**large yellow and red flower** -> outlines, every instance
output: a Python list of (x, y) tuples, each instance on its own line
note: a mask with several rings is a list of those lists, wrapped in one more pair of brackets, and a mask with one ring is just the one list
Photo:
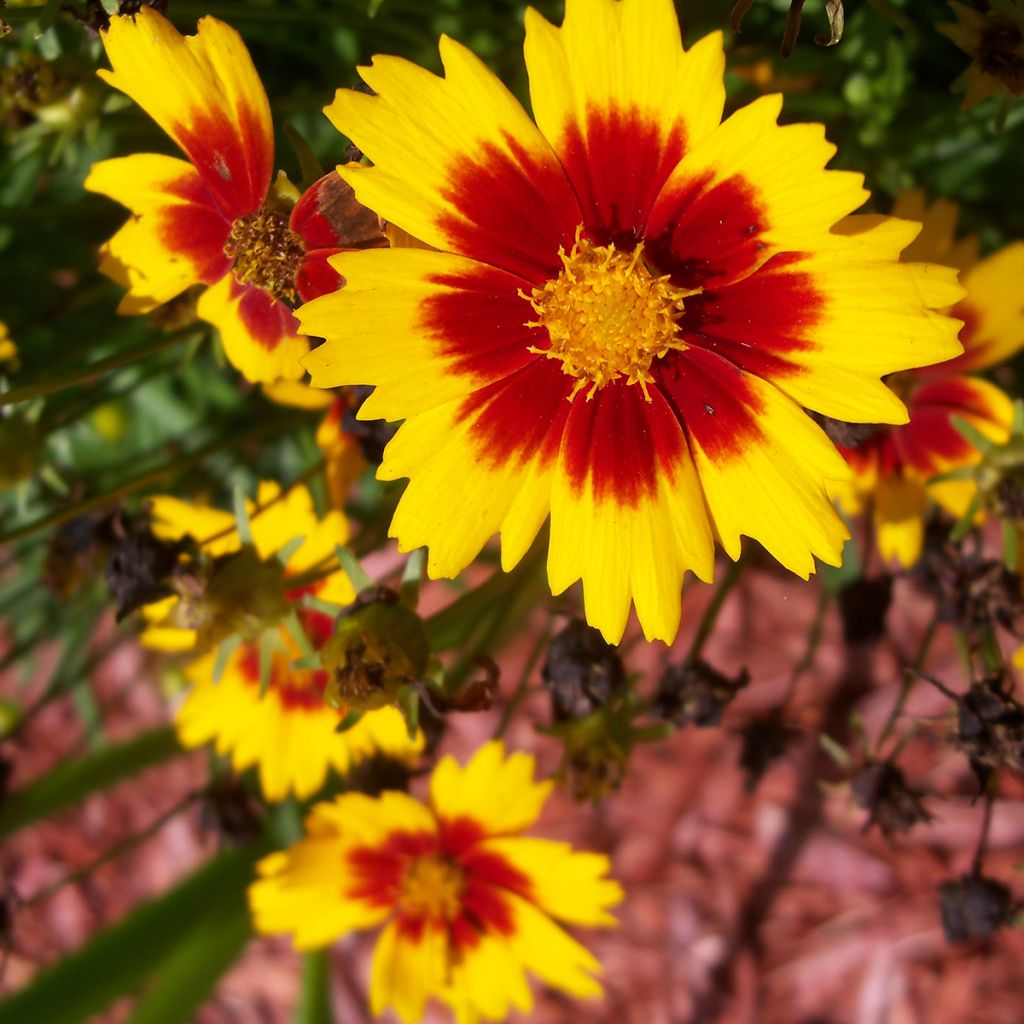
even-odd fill
[(980, 462), (981, 454), (957, 429), (951, 417), (959, 416), (995, 443), (1007, 440), (1012, 422), (1012, 401), (998, 386), (968, 372), (986, 369), (1010, 357), (1024, 346), (1024, 243), (1014, 243), (979, 261), (976, 237), (956, 239), (957, 206), (941, 199), (928, 206), (923, 192), (914, 189), (899, 198), (894, 215), (923, 221), (923, 231), (905, 252), (904, 259), (933, 261), (958, 269), (966, 295), (950, 309), (951, 315), (964, 322), (959, 334), (964, 353), (939, 365), (902, 374), (890, 382), (907, 404), (911, 418), (906, 424), (880, 428), (866, 441), (855, 449), (841, 449), (855, 472), (851, 488), (840, 489), (839, 498), (851, 513), (870, 501), (879, 553), (909, 568), (920, 556), (929, 497), (958, 518), (968, 512), (977, 489), (970, 479), (932, 480), (939, 475)]
[(93, 166), (84, 187), (121, 202), (134, 215), (104, 247), (101, 268), (129, 289), (119, 308), (124, 313), (145, 313), (194, 285), (207, 286), (198, 299), (197, 314), (219, 329), (227, 358), (251, 381), (295, 379), (304, 374), (298, 359), (309, 349), (291, 314), (295, 303), (333, 290), (339, 279), (326, 260), (343, 246), (387, 244), (379, 223), (368, 211), (356, 209), (336, 175), (324, 176), (290, 208), (271, 188), (274, 152), (273, 126), (267, 96), (240, 35), (215, 18), (201, 18), (195, 37), (182, 36), (165, 18), (146, 6), (134, 16), (114, 17), (102, 38), (113, 69), (98, 74), (137, 102), (178, 145), (189, 161), (158, 154), (140, 154), (103, 161)]
[(519, 835), (538, 818), (552, 784), (535, 782), (533, 757), (519, 752), (506, 758), (501, 742), (484, 745), (463, 769), (450, 757), (442, 758), (432, 776), (427, 806), (404, 793), (388, 792), (377, 798), (351, 793), (315, 806), (306, 823), (306, 837), (284, 852), (274, 853), (259, 864), (260, 879), (249, 890), (256, 928), (263, 932), (291, 932), (299, 949), (319, 948), (352, 931), (384, 926), (373, 959), (370, 1006), (376, 1015), (391, 1007), (404, 1024), (421, 1021), (428, 998), (438, 997), (453, 1008), (460, 1023), (505, 1019), (512, 1008), (528, 1012), (533, 1002), (525, 975), (528, 970), (549, 985), (579, 998), (600, 995), (599, 966), (591, 954), (551, 919), (591, 927), (615, 924), (608, 910), (622, 899), (621, 886), (605, 877), (610, 863), (604, 855), (574, 851), (568, 844)]
[(395, 57), (377, 57), (359, 72), (374, 95), (342, 89), (326, 113), (374, 165), (338, 168), (360, 202), (433, 248), (345, 253), (331, 260), (348, 284), (297, 311), (304, 330), (327, 341), (304, 359), (316, 385), (374, 384), (360, 416), (405, 421), (389, 446), (379, 476), (410, 479), (391, 525), (403, 551), (427, 545), (431, 576), (454, 576), (500, 531), (502, 566), (516, 565), (550, 515), (548, 577), (555, 594), (582, 578), (587, 618), (612, 642), (621, 639), (632, 600), (646, 637), (672, 640), (678, 629), (682, 576), (712, 577), (715, 539), (735, 559), (744, 534), (755, 539), (788, 568), (806, 578), (818, 558), (836, 565), (847, 531), (828, 500), (827, 481), (849, 474), (841, 457), (804, 409), (854, 421), (901, 422), (907, 412), (879, 376), (959, 353), (955, 323), (931, 311), (960, 298), (953, 271), (897, 261), (918, 226), (887, 218), (846, 218), (867, 198), (859, 174), (824, 170), (834, 151), (817, 125), (778, 126), (781, 98), (765, 96), (722, 122), (724, 57), (719, 33), (684, 51), (672, 0), (568, 0), (561, 29), (528, 11), (525, 53), (536, 124), (479, 59), (451, 39), (441, 39), (442, 78)]

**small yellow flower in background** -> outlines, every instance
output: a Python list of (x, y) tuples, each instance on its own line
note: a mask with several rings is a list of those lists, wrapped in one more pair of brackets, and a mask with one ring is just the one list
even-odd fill
[(20, 366), (17, 347), (11, 338), (6, 324), (0, 320), (0, 369), (16, 372)]
[(299, 949), (317, 949), (352, 931), (384, 926), (373, 958), (370, 1005), (376, 1015), (391, 1007), (404, 1024), (421, 1021), (430, 996), (448, 1003), (460, 1023), (504, 1019), (512, 1008), (529, 1012), (533, 1002), (525, 972), (534, 973), (543, 983), (579, 998), (599, 996), (599, 965), (591, 954), (551, 919), (588, 927), (615, 925), (608, 910), (622, 899), (621, 886), (606, 877), (610, 862), (605, 855), (574, 851), (568, 844), (519, 835), (537, 819), (552, 784), (535, 782), (533, 757), (519, 752), (506, 758), (501, 742), (489, 742), (462, 768), (448, 755), (434, 768), (427, 805), (404, 793), (388, 792), (377, 798), (351, 793), (315, 806), (306, 822), (306, 837), (287, 850), (264, 858), (249, 897), (257, 930), (267, 933), (291, 932)]
[[(364, 714), (354, 726), (340, 733), (336, 731), (346, 714), (324, 703), (327, 675), (323, 670), (295, 666), (304, 655), (289, 628), (278, 626), (266, 671), (262, 669), (260, 642), (239, 643), (219, 667), (217, 652), (205, 653), (185, 669), (192, 686), (175, 719), (182, 744), (194, 748), (213, 741), (219, 754), (230, 754), (236, 772), (257, 766), (262, 791), (268, 800), (281, 800), (291, 793), (304, 800), (321, 788), (331, 767), (343, 774), (359, 761), (380, 752), (412, 764), (423, 747), (422, 734), (411, 740), (402, 714), (393, 706)], [(284, 576), (298, 576), (333, 560), (336, 547), (348, 538), (347, 523), (337, 509), (318, 521), (308, 489), (298, 485), (282, 495), (279, 485), (265, 481), (249, 511), (253, 545), (261, 558), (270, 558), (299, 537), (305, 540), (288, 558)], [(240, 551), (241, 543), (234, 517), (229, 512), (193, 505), (170, 496), (152, 499), (153, 532), (163, 540), (178, 540), (190, 534), (207, 555), (223, 557)], [(332, 605), (348, 604), (355, 593), (345, 574), (338, 570), (323, 579), (285, 593), (310, 648), (317, 651), (332, 634), (333, 616), (316, 608), (302, 606), (308, 595)], [(141, 640), (149, 646), (167, 650), (191, 650), (197, 634), (176, 621), (181, 598), (175, 596), (143, 609), (150, 623)]]
[(326, 113), (373, 164), (337, 169), (361, 203), (429, 247), (343, 253), (330, 262), (347, 279), (345, 288), (304, 305), (297, 313), (304, 331), (327, 340), (303, 360), (317, 386), (374, 384), (359, 416), (403, 421), (378, 473), (382, 479), (410, 478), (390, 528), (403, 552), (427, 545), (429, 575), (450, 578), (465, 568), (497, 532), (506, 571), (518, 563), (549, 516), (548, 578), (556, 595), (582, 578), (587, 619), (613, 643), (621, 639), (632, 603), (646, 637), (672, 641), (678, 629), (684, 573), (713, 578), (715, 540), (735, 559), (744, 535), (754, 538), (787, 568), (806, 578), (818, 559), (838, 565), (847, 531), (828, 498), (827, 482), (850, 475), (844, 460), (802, 408), (857, 422), (905, 422), (904, 404), (878, 379), (884, 375), (958, 354), (957, 324), (930, 311), (960, 298), (953, 270), (897, 261), (918, 226), (888, 218), (846, 218), (868, 198), (859, 175), (824, 169), (834, 151), (819, 125), (777, 125), (781, 98), (763, 97), (722, 122), (724, 58), (720, 33), (683, 50), (672, 0), (568, 0), (561, 29), (528, 10), (525, 52), (536, 124), (479, 59), (447, 36), (440, 41), (443, 79), (396, 57), (378, 57), (360, 73), (374, 95), (342, 89)]
[[(255, 552), (260, 559), (269, 559), (299, 538), (304, 542), (292, 551), (285, 567), (285, 576), (298, 576), (322, 566), (336, 565), (335, 554), (337, 547), (347, 542), (349, 534), (347, 521), (339, 510), (332, 510), (322, 520), (317, 518), (309, 488), (297, 485), (283, 494), (277, 482), (265, 481), (260, 484), (256, 502), (246, 502)], [(150, 500), (154, 535), (163, 540), (179, 540), (190, 535), (204, 552), (213, 558), (240, 552), (242, 545), (234, 515), (227, 511), (187, 502), (172, 496), (158, 496)], [(192, 650), (197, 644), (197, 631), (182, 620), (182, 597), (175, 595), (143, 608), (143, 612), (150, 624), (140, 637), (145, 646), (168, 651)], [(307, 594), (332, 605), (343, 606), (354, 600), (355, 591), (341, 568), (316, 582), (285, 594), (286, 598), (297, 605)]]
[(951, 0), (950, 5), (957, 18), (957, 22), (938, 24), (936, 28), (972, 58), (966, 73), (967, 87), (962, 107), (967, 110), (993, 95), (1001, 93), (1015, 98), (1024, 94), (1024, 4), (1017, 0), (995, 0), (984, 10)]
[[(134, 216), (104, 247), (101, 270), (129, 289), (119, 309), (125, 313), (146, 313), (194, 285), (207, 286), (198, 299), (197, 315), (219, 329), (227, 358), (250, 381), (294, 380), (304, 374), (298, 360), (308, 349), (308, 340), (299, 336), (290, 306), (336, 288), (339, 278), (326, 261), (344, 245), (385, 245), (381, 224), (367, 211), (354, 208), (335, 174), (324, 177), (299, 198), (290, 211), (271, 187), (274, 153), (273, 127), (266, 93), (239, 34), (213, 17), (200, 19), (196, 36), (182, 36), (164, 17), (145, 6), (132, 16), (115, 16), (101, 37), (113, 69), (98, 74), (137, 102), (179, 146), (190, 162), (158, 154), (140, 154), (97, 162), (84, 185), (127, 206)], [(341, 228), (333, 214), (344, 214)]]
[(964, 349), (962, 355), (938, 365), (900, 375), (890, 383), (904, 399), (910, 411), (910, 421), (904, 425), (880, 428), (856, 449), (841, 449), (854, 471), (853, 487), (837, 491), (845, 508), (852, 513), (870, 499), (877, 545), (882, 556), (909, 568), (921, 555), (926, 511), (930, 497), (957, 518), (967, 513), (977, 488), (972, 480), (948, 480), (931, 483), (933, 477), (980, 462), (982, 455), (954, 426), (950, 417), (960, 416), (993, 442), (1007, 441), (1012, 421), (1012, 401), (998, 386), (964, 371), (982, 370), (1004, 361), (1024, 347), (1024, 242), (1016, 242), (979, 261), (976, 237), (956, 239), (957, 206), (941, 199), (928, 206), (923, 192), (914, 189), (899, 198), (894, 215), (923, 221), (923, 231), (904, 254), (904, 259), (933, 261), (957, 268), (966, 296), (948, 311), (964, 323), (959, 335)]

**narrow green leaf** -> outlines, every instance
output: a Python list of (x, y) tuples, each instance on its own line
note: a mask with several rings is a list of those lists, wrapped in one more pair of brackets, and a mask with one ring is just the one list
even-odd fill
[(278, 561), (283, 565), (287, 565), (298, 550), (302, 547), (306, 540), (305, 536), (297, 536), (290, 539), (282, 548), (278, 550), (275, 556)]
[(324, 950), (308, 953), (303, 957), (302, 986), (294, 1024), (334, 1024), (334, 1015), (331, 1008), (330, 991), (330, 965), (328, 952)]
[(426, 548), (418, 548), (411, 553), (404, 568), (400, 588), (400, 598), (402, 605), (414, 611), (418, 603), (419, 594), (426, 563)]
[(231, 656), (240, 645), (241, 641), (238, 636), (232, 635), (223, 640), (217, 649), (213, 670), (213, 682), (218, 685), (222, 678), (228, 662)]
[(1013, 410), (1013, 416), (1011, 430), (1011, 435), (1017, 437), (1024, 436), (1024, 399), (1019, 398), (1014, 401)]
[(1002, 528), (1003, 550), (1003, 560), (1006, 568), (1012, 572), (1016, 572), (1018, 567), (1020, 550), (1019, 532), (1015, 523), (1009, 520), (1004, 519), (1001, 524)]
[(291, 145), (299, 162), (301, 181), (304, 190), (311, 186), (322, 177), (324, 173), (323, 168), (308, 142), (296, 127), (286, 121), (283, 125), (283, 130)]
[(335, 728), (335, 733), (344, 733), (356, 725), (363, 718), (363, 712), (359, 711), (349, 711), (342, 719)]
[(238, 898), (221, 913), (197, 915), (192, 932), (180, 942), (158, 968), (154, 980), (137, 1005), (127, 1024), (174, 1024), (194, 1020), (194, 1013), (207, 998), (221, 977), (241, 954), (253, 935), (248, 909), (243, 898)]
[(123, 995), (133, 991), (174, 953), (185, 937), (199, 926), (205, 928), (244, 898), (256, 858), (267, 851), (262, 845), (235, 849), (214, 858), (170, 892), (133, 910), (127, 917), (90, 939), (85, 945), (35, 977), (29, 985), (0, 1004), (0, 1021), (18, 1024), (82, 1024)]
[(979, 431), (973, 424), (963, 417), (953, 414), (950, 418), (950, 422), (961, 436), (970, 444), (980, 452), (985, 453), (991, 452), (995, 446), (992, 442)]
[(340, 546), (336, 547), (336, 556), (341, 567), (357, 592), (371, 588), (375, 586), (374, 582), (364, 570), (353, 553), (347, 547)]
[(237, 530), (241, 543), (249, 546), (253, 545), (253, 539), (250, 519), (244, 494), (241, 487), (236, 486), (233, 493), (233, 501), (235, 518), (237, 526)]
[(104, 789), (125, 778), (136, 775), (148, 767), (166, 760), (181, 752), (172, 727), (166, 726), (147, 732), (124, 743), (103, 747), (83, 758), (60, 764), (44, 777), (9, 797), (0, 809), (0, 839), (24, 826), (75, 804), (93, 792)]
[(982, 506), (982, 494), (976, 491), (968, 507), (950, 532), (950, 539), (955, 543), (959, 543), (970, 531), (974, 524), (975, 519)]

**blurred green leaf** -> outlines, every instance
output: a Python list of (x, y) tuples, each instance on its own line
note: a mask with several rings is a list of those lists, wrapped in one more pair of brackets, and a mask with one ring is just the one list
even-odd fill
[(104, 747), (81, 759), (62, 763), (38, 781), (11, 795), (0, 808), (0, 837), (5, 837), (23, 826), (80, 802), (91, 793), (106, 788), (123, 779), (134, 776), (151, 766), (182, 752), (171, 726), (166, 726), (144, 733), (125, 743)]
[(301, 991), (294, 1024), (334, 1024), (334, 1017), (331, 1006), (329, 973), (330, 969), (329, 956), (326, 949), (305, 954), (303, 961)]
[[(0, 1004), (0, 1020), (6, 1024), (80, 1024), (121, 996), (132, 992), (163, 963), (169, 973), (158, 980), (156, 992), (176, 978), (187, 979), (197, 992), (204, 971), (201, 964), (183, 965), (179, 947), (192, 934), (212, 929), (220, 932), (217, 940), (211, 939), (206, 953), (219, 953), (223, 965), (231, 928), (220, 931), (217, 919), (230, 918), (244, 901), (254, 862), (266, 850), (262, 845), (232, 850), (214, 858), (169, 893), (139, 907), (115, 925), (91, 938), (84, 946), (37, 976), (29, 985)], [(148, 1017), (143, 1020), (183, 1023), (190, 1018)]]
[(228, 909), (214, 914), (205, 914), (196, 918), (191, 934), (182, 940), (158, 968), (154, 981), (136, 1007), (126, 1024), (186, 1024), (194, 1019), (194, 1012), (207, 998), (221, 977), (241, 954), (253, 934), (245, 898), (237, 898)]

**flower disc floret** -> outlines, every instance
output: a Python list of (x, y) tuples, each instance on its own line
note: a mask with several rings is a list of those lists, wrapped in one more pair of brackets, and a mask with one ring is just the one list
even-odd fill
[(297, 298), (296, 276), (306, 257), (306, 251), (301, 238), (290, 228), (288, 216), (268, 204), (255, 213), (234, 219), (224, 247), (224, 254), (233, 260), (233, 275), (240, 284), (253, 284), (283, 302), (294, 303)]
[(671, 350), (683, 347), (678, 335), (677, 318), (684, 308), (683, 299), (694, 292), (672, 285), (668, 275), (657, 276), (644, 259), (642, 241), (630, 252), (619, 251), (614, 245), (597, 246), (581, 236), (582, 225), (570, 253), (558, 249), (563, 268), (559, 276), (533, 289), (527, 297), (538, 317), (525, 326), (544, 328), (550, 339), (550, 348), (530, 347), (529, 351), (562, 361), (562, 371), (577, 379), (569, 398), (586, 389), (588, 399), (610, 382), (625, 376), (627, 384), (639, 384), (647, 401), (651, 400), (646, 386), (654, 380), (650, 364)]

